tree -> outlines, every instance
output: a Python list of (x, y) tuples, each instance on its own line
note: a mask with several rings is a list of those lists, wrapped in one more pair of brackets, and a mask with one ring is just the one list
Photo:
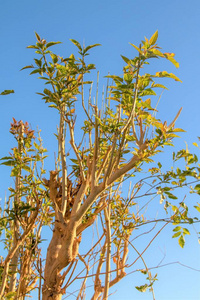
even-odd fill
[[(92, 82), (86, 80), (95, 66), (86, 62), (89, 50), (99, 45), (82, 46), (75, 40), (70, 40), (78, 49), (79, 58), (75, 58), (73, 54), (66, 58), (61, 57), (48, 49), (60, 42), (47, 42), (36, 33), (36, 45), (27, 46), (34, 50), (38, 57), (34, 59), (34, 64), (26, 66), (22, 69), (34, 68), (30, 74), (38, 74), (47, 86), (42, 93), (38, 93), (47, 104), (58, 111), (60, 120), (56, 136), (58, 143), (58, 151), (55, 161), (55, 169), (50, 171), (49, 179), (43, 163), (46, 156), (41, 137), (32, 130), (27, 122), (13, 120), (10, 131), (17, 141), (17, 145), (10, 155), (2, 158), (2, 164), (12, 166), (11, 176), (15, 178), (15, 187), (10, 188), (10, 196), (2, 212), (0, 227), (5, 236), (4, 242), (7, 253), (2, 259), (0, 276), (1, 284), (0, 295), (1, 299), (23, 299), (34, 290), (38, 290), (38, 299), (60, 300), (74, 281), (82, 279), (79, 289), (75, 294), (77, 299), (84, 299), (86, 292), (87, 282), (92, 280), (94, 291), (92, 299), (108, 299), (109, 289), (126, 276), (126, 271), (140, 259), (144, 265), (139, 271), (147, 275), (147, 283), (136, 288), (140, 291), (151, 290), (154, 298), (153, 287), (157, 274), (153, 275), (145, 262), (143, 255), (153, 241), (168, 224), (174, 224), (173, 237), (177, 237), (180, 246), (184, 247), (186, 235), (191, 234), (186, 226), (199, 221), (197, 217), (191, 217), (185, 198), (178, 203), (176, 191), (186, 186), (190, 187), (192, 193), (200, 194), (200, 170), (197, 156), (184, 149), (173, 154), (173, 166), (168, 172), (163, 168), (161, 162), (154, 162), (152, 157), (158, 155), (165, 146), (173, 145), (172, 141), (182, 129), (175, 128), (175, 123), (180, 114), (181, 108), (169, 125), (156, 117), (157, 107), (151, 100), (156, 88), (167, 89), (160, 81), (161, 77), (181, 81), (175, 74), (162, 71), (153, 75), (142, 71), (152, 58), (165, 58), (179, 68), (173, 53), (163, 53), (157, 44), (158, 32), (156, 31), (150, 39), (145, 38), (138, 47), (132, 44), (139, 54), (133, 59), (122, 56), (125, 65), (122, 76), (110, 75), (106, 76), (108, 80), (107, 90), (102, 105), (98, 104), (98, 83), (94, 103), (92, 99)], [(155, 228), (154, 224), (162, 224), (153, 237), (149, 238), (146, 247), (141, 254), (134, 245), (133, 235), (143, 235), (142, 228), (151, 225), (150, 232)], [(52, 228), (52, 237), (47, 250), (46, 260), (42, 259), (41, 249), (42, 245), (41, 229), (46, 226)], [(163, 217), (149, 219), (145, 214), (151, 196), (151, 203), (157, 207), (156, 196), (160, 198), (160, 204), (163, 208)], [(91, 245), (81, 253), (80, 248), (87, 238), (84, 232), (91, 232), (92, 226), (95, 233)], [(82, 127), (76, 131), (77, 115), (84, 112), (85, 116)], [(133, 251), (138, 255), (135, 260), (128, 259), (128, 251)], [(84, 88), (90, 84), (90, 90), (85, 101)], [(127, 195), (122, 188), (123, 184), (127, 187)], [(199, 213), (200, 204), (194, 206)], [(14, 92), (6, 90), (2, 95)]]

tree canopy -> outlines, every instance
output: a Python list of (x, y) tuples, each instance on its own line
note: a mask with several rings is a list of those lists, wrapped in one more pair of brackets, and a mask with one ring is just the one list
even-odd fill
[[(65, 58), (53, 52), (52, 47), (61, 42), (48, 42), (36, 33), (36, 44), (26, 47), (34, 50), (37, 56), (32, 64), (25, 66), (22, 70), (31, 69), (31, 75), (37, 74), (44, 83), (44, 90), (37, 93), (48, 106), (56, 110), (59, 116), (59, 122), (55, 136), (58, 146), (55, 157), (55, 168), (48, 173), (44, 165), (48, 152), (44, 147), (40, 132), (32, 129), (28, 122), (18, 121), (14, 118), (11, 124), (10, 132), (17, 141), (11, 153), (1, 159), (1, 163), (10, 167), (16, 185), (8, 189), (11, 193), (1, 209), (0, 230), (6, 254), (1, 257), (0, 272), (0, 299), (24, 299), (36, 291), (39, 299), (59, 300), (73, 287), (75, 299), (108, 299), (110, 289), (126, 276), (127, 272), (136, 272), (135, 265), (139, 259), (143, 265), (138, 271), (146, 275), (146, 282), (135, 288), (141, 292), (150, 290), (155, 300), (153, 285), (157, 278), (148, 267), (143, 255), (166, 226), (173, 224), (172, 238), (176, 238), (180, 247), (184, 248), (186, 236), (190, 235), (189, 225), (199, 222), (200, 203), (188, 203), (187, 193), (200, 194), (200, 169), (197, 155), (190, 153), (188, 147), (172, 153), (171, 163), (167, 166), (160, 154), (168, 146), (173, 146), (173, 140), (184, 130), (175, 126), (182, 108), (167, 122), (159, 119), (157, 91), (165, 89), (165, 78), (181, 81), (175, 74), (163, 70), (152, 74), (145, 72), (146, 65), (152, 64), (158, 59), (166, 59), (178, 68), (174, 53), (164, 53), (157, 43), (158, 30), (149, 39), (145, 38), (139, 46), (129, 44), (138, 52), (134, 58), (121, 57), (125, 63), (121, 75), (107, 75), (107, 86), (99, 100), (99, 75), (98, 73), (96, 91), (93, 93), (93, 81), (90, 77), (96, 65), (87, 62), (90, 50), (94, 51), (99, 44), (83, 46), (76, 40), (71, 40), (78, 50), (77, 57), (73, 54)], [(46, 255), (42, 251), (44, 237), (42, 231), (51, 230), (52, 234)], [(135, 242), (138, 237), (146, 242), (143, 250), (139, 251)], [(179, 198), (179, 191), (188, 188), (184, 197)], [(15, 91), (5, 89), (0, 95), (7, 95)], [(88, 293), (88, 287), (92, 284), (93, 290)]]

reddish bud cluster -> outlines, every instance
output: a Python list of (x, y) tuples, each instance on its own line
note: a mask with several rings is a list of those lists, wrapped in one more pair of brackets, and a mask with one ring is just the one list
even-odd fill
[(24, 124), (22, 120), (18, 121), (15, 120), (15, 118), (13, 118), (13, 123), (11, 123), (10, 132), (11, 134), (15, 135), (16, 139), (21, 138), (30, 139), (34, 138), (34, 130), (32, 130), (29, 128), (29, 124), (30, 123), (26, 122)]

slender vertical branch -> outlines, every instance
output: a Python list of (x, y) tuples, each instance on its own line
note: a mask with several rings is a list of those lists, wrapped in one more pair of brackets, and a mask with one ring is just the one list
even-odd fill
[(62, 103), (60, 111), (60, 116), (59, 133), (58, 140), (60, 152), (62, 169), (62, 201), (61, 210), (64, 217), (66, 211), (67, 205), (67, 167), (66, 163), (65, 146), (65, 138), (64, 134), (65, 122), (65, 103)]
[[(17, 249), (11, 261), (11, 274), (12, 274), (10, 279), (9, 290), (10, 292), (14, 292), (16, 287), (17, 273), (19, 254), (19, 249)], [(20, 169), (18, 174), (16, 177), (15, 186), (15, 190), (16, 194), (14, 197), (14, 210), (16, 210), (18, 206), (21, 199), (20, 191), (21, 185), (21, 169)], [(22, 157), (23, 148), (24, 136), (24, 125), (22, 121), (20, 121), (19, 124), (20, 125), (18, 139), (18, 153), (20, 157), (21, 159)], [(19, 221), (16, 217), (13, 223), (14, 228), (13, 229), (14, 231), (13, 244), (14, 248), (17, 245), (20, 234), (19, 230), (20, 226)]]
[[(92, 83), (89, 90), (89, 94), (88, 107), (88, 111), (89, 119), (91, 123), (90, 125), (92, 126), (93, 122), (91, 118), (90, 119), (90, 114), (91, 100), (92, 87)], [(91, 152), (92, 149), (92, 141), (91, 132), (91, 128), (89, 128), (89, 134), (88, 132), (89, 138), (89, 148)]]
[(82, 261), (85, 266), (86, 272), (85, 277), (81, 286), (79, 293), (77, 297), (77, 300), (79, 300), (80, 296), (82, 299), (82, 295), (86, 284), (87, 278), (87, 276), (89, 272), (89, 264), (85, 262), (85, 261), (81, 255), (79, 253), (78, 256), (81, 261)]
[(91, 178), (92, 176), (91, 180), (92, 178), (91, 184), (93, 190), (94, 186), (96, 186), (96, 168), (98, 152), (99, 141), (98, 132), (98, 118), (97, 120), (98, 114), (98, 110), (97, 106), (93, 107), (95, 108), (95, 134), (94, 151), (93, 156), (92, 171)]
[(99, 70), (97, 73), (97, 82), (96, 93), (95, 104), (97, 108), (98, 106), (98, 93), (99, 79)]
[(38, 296), (38, 300), (41, 300), (41, 296), (42, 286), (42, 261), (40, 257), (39, 264), (39, 281)]
[[(92, 121), (89, 114), (89, 110), (87, 111), (85, 106), (84, 97), (84, 90), (83, 86), (84, 86), (83, 78), (83, 74), (82, 72), (81, 84), (81, 88), (82, 102), (82, 106), (87, 117), (90, 122), (92, 123)], [(90, 96), (91, 94), (92, 85), (91, 83)]]
[(108, 298), (109, 285), (110, 277), (110, 269), (111, 251), (111, 233), (110, 216), (110, 206), (108, 203), (108, 208), (105, 208), (104, 211), (106, 226), (106, 238), (107, 248), (106, 265), (105, 283), (104, 293), (103, 296), (103, 300), (107, 300)]
[(149, 281), (151, 285), (151, 289), (153, 298), (153, 300), (155, 300), (155, 296), (153, 288), (153, 282), (151, 277), (151, 273), (148, 268), (146, 263), (143, 257), (140, 253), (131, 242), (131, 246), (136, 252), (140, 257), (145, 267), (146, 271), (146, 272), (148, 275)]
[(107, 186), (107, 182), (110, 175), (113, 169), (114, 163), (115, 163), (114, 154), (116, 146), (117, 140), (117, 134), (116, 132), (113, 139), (113, 143), (110, 157), (108, 164), (108, 165), (105, 176), (104, 177), (104, 183), (105, 187)]
[(79, 154), (78, 149), (75, 143), (74, 136), (74, 125), (71, 124), (71, 121), (67, 120), (69, 126), (70, 136), (71, 140), (70, 138), (70, 143), (73, 149), (78, 161), (80, 169), (80, 174), (82, 181), (85, 181), (85, 176), (84, 169), (82, 161), (82, 159)]
[(92, 296), (91, 300), (97, 300), (99, 296), (103, 291), (104, 289), (101, 285), (100, 274), (102, 266), (104, 261), (104, 257), (106, 252), (106, 240), (102, 248), (100, 257), (96, 272), (95, 276), (94, 289), (95, 290), (94, 293), (93, 298)]

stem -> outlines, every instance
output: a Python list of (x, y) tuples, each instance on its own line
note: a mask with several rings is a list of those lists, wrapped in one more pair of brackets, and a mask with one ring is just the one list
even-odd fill
[(96, 185), (97, 183), (96, 180), (96, 168), (98, 153), (99, 144), (98, 129), (98, 119), (97, 121), (98, 113), (98, 109), (96, 104), (95, 109), (95, 116), (96, 114), (95, 121), (95, 137), (94, 152), (93, 157), (92, 170), (92, 174), (91, 178), (92, 177), (91, 186), (92, 190)]
[(71, 124), (71, 121), (67, 120), (69, 126), (70, 136), (71, 140), (70, 138), (70, 143), (78, 160), (80, 169), (80, 174), (83, 182), (84, 180), (85, 182), (85, 178), (84, 167), (82, 161), (82, 159), (79, 154), (78, 149), (75, 143), (74, 136), (74, 124)]
[(87, 276), (89, 272), (89, 263), (88, 265), (80, 254), (78, 254), (79, 259), (82, 261), (85, 266), (86, 272), (85, 277), (84, 279), (78, 295), (77, 298), (77, 300), (79, 300), (80, 296), (82, 299), (82, 295), (84, 291), (86, 285), (87, 277)]
[(105, 219), (106, 223), (106, 231), (107, 249), (106, 266), (105, 284), (104, 292), (103, 297), (104, 300), (107, 300), (108, 298), (109, 285), (110, 277), (110, 269), (111, 251), (111, 234), (110, 217), (110, 207), (108, 204), (108, 210), (106, 207), (104, 210)]
[(59, 135), (58, 139), (60, 152), (61, 157), (62, 175), (62, 201), (61, 210), (64, 217), (67, 207), (67, 168), (66, 164), (65, 147), (65, 138), (64, 134), (65, 124), (65, 104), (63, 103), (60, 110), (60, 116)]
[(154, 300), (155, 300), (155, 296), (153, 288), (153, 282), (151, 276), (151, 272), (149, 270), (149, 268), (148, 268), (146, 263), (144, 259), (140, 253), (135, 247), (136, 246), (132, 246), (134, 245), (130, 243), (133, 248), (137, 253), (140, 257), (145, 267), (146, 271), (148, 275), (149, 281), (151, 285), (151, 289), (150, 289), (152, 293), (153, 299)]
[[(17, 273), (18, 264), (19, 254), (19, 250), (18, 248), (13, 257), (11, 261), (11, 270), (10, 270), (12, 275), (11, 275), (9, 287), (9, 292), (14, 292), (16, 287)], [(16, 209), (16, 205), (18, 205), (21, 199), (20, 193), (21, 181), (21, 168), (19, 171), (19, 174), (16, 176), (15, 189), (16, 194), (14, 198), (14, 209)], [(24, 125), (22, 121), (20, 121), (20, 129), (18, 139), (18, 152), (20, 156), (21, 159), (22, 157), (23, 147), (24, 129)], [(13, 227), (14, 234), (13, 243), (13, 247), (17, 246), (18, 241), (20, 234), (19, 229), (20, 225), (18, 220), (19, 219), (15, 218), (14, 223), (14, 229)]]

